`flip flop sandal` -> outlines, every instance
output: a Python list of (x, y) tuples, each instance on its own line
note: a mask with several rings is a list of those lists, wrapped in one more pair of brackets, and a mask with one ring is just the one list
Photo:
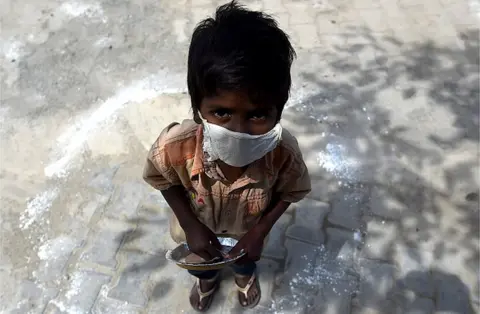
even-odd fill
[[(219, 286), (217, 282), (219, 275), (217, 274), (214, 278), (206, 280), (202, 279), (203, 280), (209, 283), (216, 282), (214, 286), (208, 291), (206, 292), (202, 292), (200, 286), (200, 280), (198, 277), (193, 287), (192, 288), (190, 295), (191, 296), (195, 293), (199, 294), (199, 299), (197, 304), (192, 304), (192, 301), (191, 304), (192, 308), (197, 311), (199, 312), (203, 312), (207, 311), (210, 307), (212, 303), (214, 294), (217, 290)], [(207, 302), (203, 308), (201, 309), (198, 308), (198, 304), (201, 304), (204, 299), (205, 299), (208, 298)]]
[[(249, 309), (253, 308), (258, 305), (259, 302), (261, 298), (261, 294), (260, 285), (258, 281), (258, 279), (255, 273), (253, 273), (245, 287), (241, 287), (236, 283), (235, 283), (238, 290), (238, 298), (240, 305), (244, 308), (249, 308)], [(245, 299), (248, 300), (248, 293), (251, 288), (253, 284), (255, 284), (258, 290), (257, 296), (256, 297), (251, 304), (247, 305), (243, 305), (242, 301), (241, 300), (241, 294), (243, 294)]]

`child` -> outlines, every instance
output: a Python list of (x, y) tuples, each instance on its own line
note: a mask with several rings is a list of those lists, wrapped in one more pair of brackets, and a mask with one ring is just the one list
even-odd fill
[[(244, 307), (254, 307), (260, 301), (260, 288), (256, 274), (256, 262), (260, 257), (265, 239), (274, 224), (293, 202), (299, 201), (310, 192), (310, 178), (295, 138), (279, 124), (283, 108), (288, 99), (291, 82), (290, 69), (295, 53), (286, 35), (271, 17), (260, 12), (249, 11), (234, 2), (218, 7), (215, 17), (204, 20), (194, 30), (189, 50), (187, 79), (194, 120), (185, 120), (181, 124), (173, 123), (164, 129), (150, 150), (143, 178), (155, 188), (160, 190), (173, 211), (170, 230), (173, 239), (177, 242), (186, 241), (192, 252), (207, 260), (218, 257), (220, 245), (216, 236), (229, 236), (240, 240), (232, 250), (233, 255), (243, 250), (247, 253), (244, 259), (233, 266), (240, 304)], [(198, 311), (207, 311), (217, 288), (218, 271), (189, 272), (197, 278), (190, 295), (190, 304)]]

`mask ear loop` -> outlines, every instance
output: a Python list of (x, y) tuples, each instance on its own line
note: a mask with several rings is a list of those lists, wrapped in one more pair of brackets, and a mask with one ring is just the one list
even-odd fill
[(209, 134), (209, 130), (208, 125), (209, 127), (209, 122), (205, 119), (203, 117), (199, 111), (198, 110), (198, 115), (197, 113), (198, 118), (201, 122), (200, 124), (202, 125), (203, 131), (203, 151), (207, 160), (212, 161), (215, 159), (211, 159), (210, 152), (214, 151)]
[(198, 124), (202, 124), (202, 119), (201, 119), (199, 110), (197, 109), (193, 110), (192, 108), (193, 114), (193, 118), (194, 122)]
[(207, 123), (209, 123), (201, 114), (199, 110), (197, 111), (197, 115), (198, 119), (202, 122), (201, 123), (205, 125)]

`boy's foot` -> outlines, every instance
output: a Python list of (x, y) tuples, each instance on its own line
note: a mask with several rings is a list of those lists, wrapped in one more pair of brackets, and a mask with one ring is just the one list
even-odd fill
[(205, 280), (206, 279), (197, 279), (190, 293), (190, 298), (189, 296), (191, 306), (197, 311), (204, 312), (208, 310), (213, 300), (214, 294), (218, 288), (218, 275), (213, 278)]
[(235, 275), (235, 281), (238, 291), (238, 299), (241, 306), (245, 308), (252, 308), (256, 306), (259, 302), (261, 298), (261, 294), (260, 287), (257, 276), (254, 272), (251, 276), (247, 276)]

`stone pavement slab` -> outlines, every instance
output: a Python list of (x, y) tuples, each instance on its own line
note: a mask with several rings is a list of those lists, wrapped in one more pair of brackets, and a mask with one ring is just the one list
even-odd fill
[(111, 277), (94, 271), (86, 270), (77, 270), (68, 278), (67, 282), (66, 289), (60, 292), (57, 297), (50, 301), (47, 306), (44, 313), (82, 312), (90, 312), (103, 284), (107, 283)]
[(118, 220), (105, 218), (98, 222), (97, 229), (92, 231), (84, 247), (80, 256), (80, 261), (93, 263), (113, 269), (117, 269), (117, 254), (124, 239), (128, 233), (132, 230), (132, 226)]
[(296, 204), (294, 221), (288, 228), (285, 234), (287, 238), (309, 243), (315, 245), (322, 245), (325, 241), (325, 237), (323, 229), (324, 221), (331, 210), (329, 204), (309, 199), (305, 199)]
[(325, 247), (331, 257), (335, 259), (347, 267), (353, 267), (356, 258), (358, 254), (358, 250), (362, 247), (359, 239), (357, 239), (358, 235), (358, 231), (353, 232), (346, 230), (335, 228), (326, 228), (326, 234), (327, 238)]
[(363, 224), (362, 217), (365, 210), (365, 202), (368, 195), (362, 191), (358, 191), (347, 189), (343, 189), (341, 188), (337, 196), (332, 201), (332, 211), (330, 215), (328, 215), (328, 220), (331, 224), (346, 228), (353, 230), (361, 229)]
[[(480, 313), (479, 258), (479, 74), (479, 39), (480, 3), (476, 0), (245, 0), (245, 5), (270, 12), (291, 38), (298, 55), (292, 69), (293, 88), (281, 122), (297, 137), (312, 178), (312, 192), (307, 199), (295, 205), (280, 219), (271, 234), (259, 266), (263, 296), (260, 306), (246, 313), (452, 313)], [(167, 224), (170, 212), (160, 193), (151, 189), (140, 179), (146, 152), (161, 130), (169, 123), (191, 117), (185, 78), (189, 37), (196, 23), (212, 13), (222, 1), (84, 0), (2, 2), (0, 42), (0, 173), (2, 214), (0, 224), (0, 313), (193, 313), (186, 298), (194, 281), (187, 273), (164, 259), (165, 250), (173, 247)], [(210, 313), (241, 313), (231, 274), (227, 271)]]
[(285, 233), (287, 229), (291, 224), (292, 219), (291, 215), (286, 214), (281, 216), (274, 226), (269, 234), (269, 238), (261, 256), (278, 260), (283, 260), (286, 255), (286, 250), (284, 246), (285, 238)]

